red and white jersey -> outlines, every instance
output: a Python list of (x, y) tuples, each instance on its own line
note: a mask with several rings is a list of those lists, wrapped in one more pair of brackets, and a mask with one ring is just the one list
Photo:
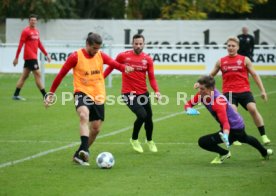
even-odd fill
[(43, 52), (46, 57), (47, 53), (45, 49), (40, 41), (40, 38), (38, 29), (34, 28), (30, 28), (29, 26), (22, 31), (21, 35), (20, 40), (16, 54), (16, 58), (18, 58), (21, 50), (24, 44), (25, 44), (24, 49), (24, 60), (37, 59), (37, 54), (38, 48)]
[[(116, 59), (116, 61), (122, 64), (130, 66), (134, 68), (134, 72), (128, 73), (122, 73), (122, 88), (121, 92), (124, 93), (133, 93), (138, 95), (147, 92), (146, 75), (148, 72), (148, 76), (150, 84), (154, 92), (159, 92), (158, 86), (154, 75), (153, 61), (151, 57), (147, 54), (143, 52), (142, 51), (139, 55), (135, 54), (133, 50), (129, 50), (119, 54)], [(105, 70), (104, 75), (104, 77), (106, 77), (111, 73), (113, 69), (109, 67)]]
[(226, 56), (220, 59), (220, 67), (222, 74), (223, 83), (222, 88), (223, 93), (231, 92), (238, 93), (245, 92), (249, 92), (250, 90), (250, 85), (248, 77), (248, 72), (245, 61), (245, 56), (239, 55), (235, 55), (237, 56)]

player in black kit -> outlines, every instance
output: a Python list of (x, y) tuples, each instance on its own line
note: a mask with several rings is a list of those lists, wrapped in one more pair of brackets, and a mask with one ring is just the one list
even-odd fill
[(242, 34), (241, 34), (237, 36), (239, 40), (240, 43), (239, 46), (238, 54), (245, 56), (247, 56), (252, 62), (253, 60), (254, 43), (254, 37), (252, 35), (248, 34), (248, 29), (247, 27), (243, 27), (242, 30)]

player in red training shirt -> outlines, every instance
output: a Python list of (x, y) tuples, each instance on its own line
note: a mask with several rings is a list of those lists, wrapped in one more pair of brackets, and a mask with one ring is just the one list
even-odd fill
[(46, 97), (45, 102), (46, 107), (54, 103), (53, 95), (64, 77), (73, 68), (73, 80), (76, 110), (78, 114), (80, 123), (80, 137), (81, 143), (78, 150), (75, 153), (73, 157), (73, 161), (80, 165), (89, 166), (89, 147), (92, 145), (100, 131), (101, 125), (104, 120), (104, 115), (105, 89), (105, 85), (103, 73), (103, 64), (106, 64), (127, 73), (134, 70), (129, 66), (121, 65), (104, 53), (99, 50), (102, 44), (102, 40), (101, 36), (95, 33), (89, 33), (86, 40), (86, 47), (73, 52), (68, 58), (53, 82), (49, 93)]
[(267, 95), (261, 79), (257, 74), (253, 68), (251, 60), (247, 57), (238, 54), (237, 52), (239, 48), (239, 42), (238, 38), (234, 37), (230, 37), (227, 41), (227, 47), (228, 55), (218, 60), (210, 74), (213, 78), (220, 70), (222, 73), (222, 78), (223, 82), (222, 85), (222, 89), (223, 93), (232, 104), (233, 108), (237, 111), (238, 103), (245, 109), (249, 112), (253, 119), (255, 124), (257, 127), (262, 138), (263, 144), (268, 144), (271, 142), (265, 133), (264, 121), (262, 117), (257, 109), (255, 101), (250, 89), (250, 85), (248, 75), (250, 74), (253, 78), (261, 92), (261, 97), (267, 102)]
[[(143, 149), (138, 140), (138, 136), (143, 123), (145, 128), (148, 147), (151, 152), (156, 152), (158, 151), (156, 146), (152, 139), (153, 127), (152, 114), (152, 110), (149, 95), (147, 88), (146, 79), (146, 74), (148, 74), (149, 82), (155, 93), (157, 99), (159, 99), (160, 95), (157, 83), (155, 79), (154, 73), (153, 62), (152, 58), (147, 54), (143, 52), (143, 49), (145, 44), (145, 40), (144, 36), (140, 34), (133, 35), (132, 45), (134, 50), (129, 50), (121, 53), (117, 56), (116, 60), (120, 63), (128, 65), (134, 68), (134, 72), (128, 74), (122, 73), (122, 87), (121, 91), (125, 102), (131, 111), (135, 114), (137, 118), (134, 123), (132, 138), (130, 138), (130, 142), (134, 150), (142, 154)], [(104, 73), (104, 77), (106, 77), (112, 72), (113, 68), (108, 67)]]
[(39, 89), (44, 97), (46, 93), (43, 85), (41, 81), (41, 73), (39, 70), (37, 55), (38, 48), (40, 49), (47, 58), (47, 61), (50, 62), (51, 60), (40, 40), (40, 37), (38, 29), (36, 28), (37, 20), (37, 16), (35, 15), (30, 15), (29, 20), (29, 26), (24, 29), (21, 34), (20, 40), (16, 54), (16, 56), (13, 62), (14, 67), (18, 64), (18, 58), (20, 54), (21, 50), (24, 44), (24, 62), (25, 60), (23, 72), (18, 81), (16, 85), (16, 89), (12, 98), (15, 100), (24, 100), (26, 99), (20, 96), (19, 95), (21, 90), (24, 84), (30, 73), (31, 72), (33, 72), (35, 79), (36, 84)]

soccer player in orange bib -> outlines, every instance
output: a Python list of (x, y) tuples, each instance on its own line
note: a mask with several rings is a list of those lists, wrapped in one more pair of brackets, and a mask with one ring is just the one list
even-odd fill
[[(133, 35), (133, 44), (132, 42), (133, 49), (121, 53), (117, 56), (116, 61), (120, 63), (126, 64), (134, 68), (134, 72), (128, 74), (122, 73), (122, 89), (121, 91), (125, 102), (131, 111), (135, 114), (137, 118), (134, 123), (132, 138), (130, 138), (130, 142), (134, 150), (140, 153), (143, 153), (143, 149), (138, 140), (138, 136), (143, 123), (145, 128), (148, 147), (151, 152), (158, 152), (157, 148), (152, 138), (153, 129), (152, 112), (150, 100), (146, 82), (146, 75), (148, 74), (149, 81), (151, 86), (155, 93), (157, 99), (160, 99), (160, 95), (157, 83), (155, 79), (154, 73), (153, 62), (152, 58), (147, 54), (143, 52), (143, 49), (145, 44), (145, 40), (144, 36), (140, 34)], [(107, 77), (111, 73), (113, 69), (112, 67), (108, 67), (104, 72), (104, 76)]]
[(104, 120), (104, 105), (106, 93), (105, 90), (105, 84), (103, 74), (103, 64), (106, 64), (123, 72), (127, 73), (134, 70), (131, 67), (120, 64), (101, 51), (100, 50), (102, 42), (101, 36), (95, 33), (89, 33), (86, 42), (86, 47), (72, 53), (68, 58), (53, 82), (48, 96), (46, 97), (45, 102), (46, 107), (50, 105), (53, 101), (53, 94), (61, 82), (64, 76), (68, 73), (70, 69), (73, 69), (73, 80), (76, 110), (80, 120), (80, 135), (81, 143), (78, 150), (75, 153), (72, 160), (78, 164), (88, 166), (89, 164), (89, 148), (93, 143), (100, 130), (101, 125)]
[(239, 39), (235, 37), (230, 37), (227, 41), (227, 47), (228, 55), (218, 60), (210, 74), (212, 77), (216, 76), (219, 71), (221, 71), (223, 83), (222, 84), (222, 89), (223, 93), (231, 103), (234, 109), (237, 111), (238, 103), (245, 109), (249, 112), (253, 119), (255, 124), (257, 127), (262, 138), (263, 144), (269, 144), (270, 141), (265, 132), (264, 122), (262, 117), (257, 109), (255, 101), (253, 96), (251, 92), (249, 80), (249, 73), (253, 78), (261, 92), (261, 97), (267, 102), (267, 95), (261, 79), (255, 71), (252, 64), (251, 60), (247, 57), (238, 54), (237, 52), (239, 48)]
[(37, 55), (38, 47), (46, 57), (49, 63), (51, 60), (40, 40), (40, 35), (39, 31), (36, 27), (37, 21), (37, 16), (33, 14), (29, 16), (29, 26), (25, 28), (24, 29), (21, 34), (20, 40), (16, 54), (16, 56), (13, 62), (14, 67), (18, 64), (18, 60), (21, 50), (24, 44), (24, 60), (25, 60), (23, 72), (18, 81), (16, 85), (16, 89), (12, 98), (14, 100), (25, 100), (25, 98), (24, 98), (19, 95), (22, 88), (24, 84), (30, 73), (32, 71), (35, 78), (35, 81), (37, 86), (41, 92), (43, 97), (45, 96), (46, 92), (43, 85), (41, 81), (41, 73), (40, 73), (38, 64)]

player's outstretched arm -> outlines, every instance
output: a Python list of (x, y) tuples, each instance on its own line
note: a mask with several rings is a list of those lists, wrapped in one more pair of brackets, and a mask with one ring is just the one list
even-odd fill
[(220, 60), (218, 60), (215, 65), (213, 69), (212, 70), (209, 75), (213, 77), (215, 77), (219, 71), (220, 69)]
[(248, 71), (253, 78), (254, 80), (261, 92), (261, 96), (266, 102), (268, 99), (268, 98), (263, 84), (261, 79), (254, 69), (251, 61), (248, 57), (245, 57), (245, 60), (247, 68)]

